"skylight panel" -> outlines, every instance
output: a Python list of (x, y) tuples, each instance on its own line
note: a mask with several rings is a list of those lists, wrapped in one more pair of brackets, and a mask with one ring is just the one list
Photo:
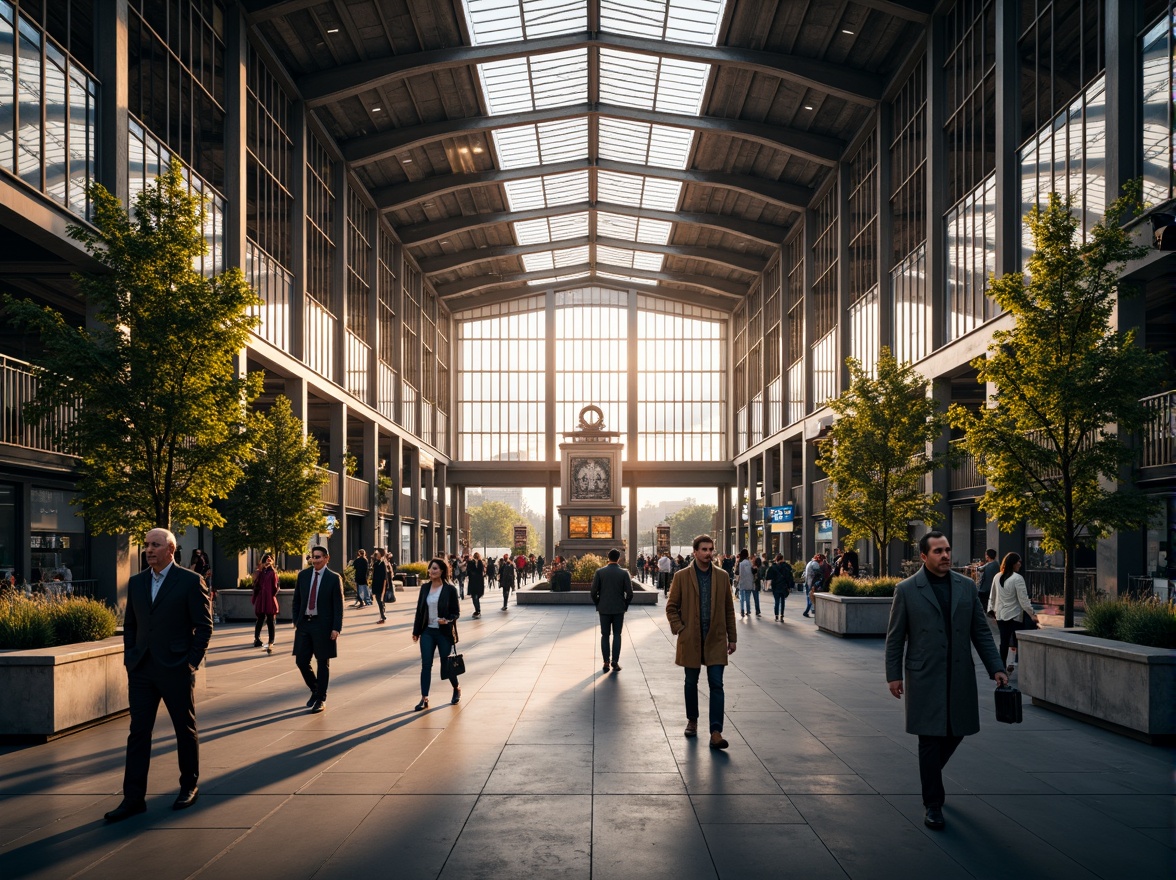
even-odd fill
[(588, 170), (577, 172), (531, 178), (504, 183), (509, 209), (515, 211), (586, 202), (589, 197)]
[(523, 255), (522, 260), (525, 271), (530, 272), (548, 270), (587, 263), (589, 259), (589, 250), (587, 245), (578, 247), (560, 249), (534, 254)]
[(492, 137), (498, 159), (498, 167), (504, 169), (525, 168), (576, 160), (586, 160), (588, 155), (588, 118), (579, 117), (572, 119), (493, 130)]
[(676, 210), (682, 187), (682, 182), (664, 180), (629, 174), (624, 174), (602, 170), (598, 172), (598, 193), (600, 201), (631, 206), (670, 211)]
[(641, 278), (619, 274), (612, 273), (598, 270), (596, 274), (601, 278), (610, 279), (632, 284), (638, 284), (650, 286), (655, 286), (658, 282), (652, 279)]
[(473, 46), (529, 39), (587, 30), (587, 8), (584, 0), (467, 0), (463, 3)]
[(695, 133), (688, 129), (603, 117), (599, 121), (600, 157), (605, 159), (683, 170), (687, 167)]
[(601, 0), (601, 27), (605, 32), (704, 45), (716, 45), (726, 0), (639, 0)]
[(642, 269), (656, 272), (662, 269), (665, 257), (661, 254), (652, 253), (601, 245), (597, 246), (597, 261), (611, 266)]
[(601, 211), (597, 215), (598, 235), (603, 238), (612, 238), (645, 243), (664, 245), (668, 243), (672, 227), (671, 223), (664, 221), (633, 217)]
[(544, 243), (575, 238), (587, 237), (589, 230), (588, 211), (555, 217), (516, 222), (512, 224), (517, 243), (521, 245)]
[(497, 61), (477, 65), (490, 115), (498, 115), (571, 105), (585, 102), (587, 98), (588, 64), (587, 49), (575, 49), (562, 52)]
[(662, 58), (602, 48), (600, 52), (600, 87), (601, 101), (605, 103), (680, 114), (697, 115), (700, 111), (711, 65), (707, 64)]

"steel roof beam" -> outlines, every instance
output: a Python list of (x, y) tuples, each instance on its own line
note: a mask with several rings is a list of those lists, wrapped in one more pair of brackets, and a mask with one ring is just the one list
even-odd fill
[(793, 210), (804, 211), (812, 200), (813, 189), (796, 184), (759, 178), (749, 175), (659, 168), (609, 160), (578, 160), (569, 162), (509, 170), (492, 170), (478, 173), (442, 175), (376, 189), (372, 193), (377, 209), (391, 211), (464, 189), (494, 185), (510, 181), (578, 171), (593, 168), (734, 191)]
[(733, 47), (713, 47), (606, 33), (595, 34), (578, 33), (500, 44), (431, 50), (348, 64), (299, 78), (297, 85), (308, 106), (313, 108), (334, 102), (393, 81), (446, 69), (592, 47), (612, 49), (679, 60), (711, 63), (718, 66), (750, 71), (790, 81), (854, 103), (873, 106), (880, 101), (885, 83), (875, 74), (837, 64), (790, 54)]
[(622, 290), (636, 289), (639, 293), (661, 299), (686, 303), (728, 314), (738, 305), (738, 301), (730, 298), (707, 294), (697, 290), (683, 287), (662, 285), (651, 288), (635, 285), (628, 285), (614, 279), (587, 277), (542, 285), (516, 284), (510, 287), (498, 288), (488, 291), (474, 291), (461, 295), (456, 295), (444, 300), (445, 305), (455, 314), (465, 310), (543, 294), (548, 290), (566, 290), (587, 287), (599, 287)]
[(738, 300), (746, 295), (749, 285), (705, 276), (678, 273), (656, 272), (598, 263), (584, 263), (537, 271), (498, 276), (482, 275), (436, 286), (436, 294), (443, 299), (453, 296), (458, 296), (487, 287), (502, 284), (512, 284), (552, 278), (586, 271), (591, 272), (607, 271), (612, 273), (651, 280), (664, 281), (705, 289), (721, 296), (726, 296)]
[(872, 9), (900, 18), (922, 24), (926, 24), (930, 19), (937, 0), (855, 0), (859, 5)]
[(354, 165), (362, 165), (440, 140), (466, 134), (481, 134), (496, 129), (589, 116), (613, 118), (721, 134), (762, 144), (829, 167), (835, 167), (845, 148), (845, 143), (836, 138), (768, 123), (707, 116), (697, 117), (609, 105), (579, 105), (497, 116), (471, 117), (428, 123), (352, 138), (341, 143), (340, 148), (345, 160)]
[(704, 226), (773, 246), (781, 244), (789, 228), (745, 220), (734, 216), (692, 212), (664, 211), (604, 203), (581, 203), (512, 212), (508, 211), (448, 218), (421, 224), (400, 227), (395, 230), (404, 246), (421, 244), (478, 228), (505, 223), (554, 217), (594, 210), (647, 219)]
[(608, 237), (598, 237), (594, 239), (587, 236), (553, 242), (519, 245), (497, 246), (464, 251), (454, 254), (420, 261), (420, 268), (427, 276), (501, 258), (547, 252), (553, 250), (562, 250), (594, 244), (604, 247), (613, 247), (699, 260), (728, 268), (759, 275), (766, 267), (768, 260), (748, 254), (743, 254), (712, 248), (676, 245), (661, 245), (629, 241)]

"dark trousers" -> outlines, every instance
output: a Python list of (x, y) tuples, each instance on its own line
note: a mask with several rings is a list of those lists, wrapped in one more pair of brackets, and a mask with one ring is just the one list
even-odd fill
[(667, 595), (672, 581), (672, 573), (659, 571), (658, 574), (659, 585), (661, 588)]
[(480, 614), (481, 611), (480, 606), (481, 593), (475, 593), (471, 590), (470, 597), (474, 608), (474, 612)]
[[(324, 628), (325, 624), (303, 622), (299, 624), (295, 640), (295, 656), (296, 664), (313, 696), (320, 701), (326, 701), (330, 675), (329, 667), (330, 659), (330, 631)], [(317, 661), (317, 675), (311, 665), (312, 657)]]
[[(709, 728), (712, 732), (717, 731), (721, 732), (723, 728), (724, 704), (723, 673), (725, 667), (721, 665), (706, 666), (709, 691)], [(686, 713), (688, 720), (696, 720), (699, 716), (698, 689), (701, 667), (685, 667), (685, 695)]]
[[(373, 590), (373, 597), (376, 601), (380, 616), (382, 618), (386, 617), (385, 602), (385, 597), (386, 587), (380, 587)], [(394, 596), (391, 601), (395, 601)]]
[(1007, 664), (1008, 656), (1010, 648), (1016, 649), (1016, 632), (1020, 627), (1020, 618), (1015, 618), (1010, 620), (998, 620), (997, 624), (999, 632), (999, 649), (1002, 664)]
[(263, 622), (267, 627), (269, 644), (273, 645), (275, 638), (275, 614), (256, 614), (255, 635), (255, 641), (259, 641)]
[(618, 662), (621, 646), (624, 612), (607, 614), (603, 612), (599, 614), (601, 630), (601, 650), (604, 661), (609, 663), (610, 657), (610, 630), (612, 635), (611, 658), (612, 663)]
[(941, 771), (964, 738), (960, 736), (929, 736), (919, 735), (918, 740), (919, 764), (923, 803), (925, 807), (940, 807), (944, 804), (945, 794)]
[(439, 650), (440, 656), (441, 677), (448, 680), (454, 688), (458, 687), (458, 676), (450, 674), (449, 659), (453, 646), (446, 633), (439, 628), (425, 628), (419, 639), (422, 660), (421, 677), (421, 693), (423, 697), (429, 695), (434, 652)]
[(128, 671), (128, 689), (130, 721), (123, 789), (124, 798), (141, 802), (146, 796), (152, 735), (160, 700), (165, 704), (176, 734), (181, 790), (187, 790), (196, 787), (199, 775), (199, 753), (194, 702), (194, 675), (186, 664), (177, 668), (159, 666), (148, 656), (136, 669)]
[(508, 603), (509, 595), (513, 587), (503, 584), (502, 586), (503, 600), (503, 604), (502, 606), (504, 609), (508, 607)]
[(775, 593), (774, 596), (775, 610), (775, 614), (779, 616), (784, 614), (787, 594), (783, 593)]

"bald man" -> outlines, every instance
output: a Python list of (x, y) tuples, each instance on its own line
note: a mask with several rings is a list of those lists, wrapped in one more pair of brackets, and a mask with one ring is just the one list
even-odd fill
[(197, 800), (199, 767), (194, 691), (196, 671), (204, 658), (212, 632), (211, 596), (202, 577), (175, 564), (176, 539), (168, 529), (157, 528), (147, 532), (144, 547), (148, 567), (129, 580), (124, 627), (124, 661), (128, 676), (130, 720), (122, 803), (104, 816), (108, 822), (116, 822), (145, 811), (152, 733), (160, 701), (164, 703), (176, 732), (181, 791), (172, 808), (178, 810), (191, 806)]

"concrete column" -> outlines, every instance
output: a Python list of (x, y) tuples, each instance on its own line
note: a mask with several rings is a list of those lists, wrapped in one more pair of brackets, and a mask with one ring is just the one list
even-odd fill
[(128, 0), (97, 0), (94, 18), (96, 45), (98, 49), (95, 53), (95, 74), (102, 85), (98, 92), (98, 161), (96, 169), (97, 180), (126, 206), (129, 196), (129, 176), (128, 167), (129, 145), (128, 116), (129, 84), (128, 61), (129, 55)]
[(811, 558), (816, 551), (816, 519), (813, 508), (812, 484), (818, 478), (815, 461), (818, 456), (815, 444), (805, 441), (799, 441), (802, 460), (802, 499), (803, 519), (802, 546), (805, 559)]
[(735, 467), (737, 476), (735, 514), (736, 519), (735, 528), (735, 550), (737, 551), (746, 544), (745, 527), (743, 522), (742, 511), (745, 493), (747, 492), (746, 464), (740, 464)]
[[(940, 500), (936, 507), (938, 519), (934, 527), (950, 535), (951, 525), (951, 509), (948, 499), (950, 488), (950, 467), (941, 467), (931, 473), (931, 491), (939, 495)], [(951, 380), (939, 378), (932, 381), (930, 394), (939, 405), (940, 411), (946, 411), (951, 401)], [(945, 454), (949, 450), (950, 429), (945, 427), (928, 452), (935, 455)]]
[(363, 426), (362, 455), (362, 478), (369, 483), (367, 511), (364, 516), (361, 543), (369, 550), (381, 544), (380, 529), (380, 518), (378, 496), (379, 460), (379, 427), (374, 421), (364, 419)]
[(410, 561), (401, 559), (401, 537), (404, 503), (404, 474), (403, 443), (400, 435), (393, 435), (390, 443), (388, 461), (388, 472), (392, 476), (393, 484), (390, 490), (390, 514), (392, 538), (391, 546), (387, 549), (392, 553), (397, 562)]
[(308, 395), (306, 379), (300, 376), (284, 377), (284, 394), (291, 401), (292, 413), (301, 422), (303, 438), (307, 435), (306, 422), (308, 415)]
[(759, 483), (757, 471), (758, 457), (752, 457), (746, 464), (748, 476), (748, 500), (747, 545), (752, 555), (758, 552), (758, 540), (757, 521), (761, 518), (758, 494), (759, 489), (757, 484)]
[(435, 518), (435, 527), (438, 532), (438, 536), (435, 548), (437, 555), (450, 551), (447, 529), (447, 525), (449, 521), (449, 510), (446, 497), (447, 479), (446, 466), (438, 461), (434, 468), (433, 486)]
[(422, 553), (421, 540), (421, 525), (422, 521), (421, 512), (422, 476), (421, 472), (419, 450), (415, 447), (404, 447), (404, 453), (406, 465), (409, 469), (410, 490), (408, 515), (413, 521), (410, 533), (410, 546), (412, 559), (407, 561), (416, 561), (420, 559)]
[(1106, 200), (1108, 204), (1121, 194), (1123, 184), (1140, 174), (1139, 164), (1141, 131), (1137, 116), (1139, 100), (1136, 90), (1136, 81), (1139, 74), (1139, 32), (1146, 23), (1142, 19), (1143, 4), (1132, 0), (1106, 0), (1105, 9), (1106, 83)]
[[(545, 461), (549, 463), (557, 462), (558, 450), (556, 415), (556, 333), (555, 294), (551, 289), (545, 293), (545, 310), (544, 314), (545, 334), (545, 376), (544, 380), (545, 398)], [(548, 512), (548, 524), (552, 522), (552, 514)], [(566, 430), (573, 426), (564, 426)]]
[(730, 484), (724, 484), (717, 487), (717, 498), (720, 528), (720, 534), (715, 536), (716, 552), (729, 552), (731, 544), (731, 537), (730, 533), (731, 527), (730, 517), (731, 499)]
[[(545, 533), (544, 537), (545, 557), (548, 561), (553, 559), (555, 554), (555, 520), (554, 487), (549, 483), (545, 488)], [(549, 410), (551, 406), (549, 402), (548, 406)]]
[(333, 402), (330, 406), (329, 443), (329, 468), (335, 472), (340, 502), (337, 514), (338, 524), (328, 543), (329, 552), (336, 570), (341, 571), (346, 562), (346, 539), (347, 521), (345, 500), (346, 496), (346, 477), (344, 461), (347, 439), (348, 412), (346, 404)]
[[(638, 421), (639, 417), (638, 406), (638, 358), (639, 354), (638, 311), (638, 295), (636, 290), (630, 289), (628, 293), (628, 309), (627, 318), (628, 336), (626, 341), (627, 347), (627, 409), (626, 413), (627, 427), (625, 459), (630, 462), (638, 462)], [(631, 552), (631, 558), (635, 558), (636, 552)], [(636, 510), (631, 506), (631, 516)]]
[(419, 518), (419, 522), (428, 522), (424, 534), (424, 545), (421, 550), (426, 557), (431, 557), (437, 553), (436, 534), (437, 523), (436, 510), (436, 465), (435, 467), (419, 472), (424, 495), (425, 509), (424, 514)]

